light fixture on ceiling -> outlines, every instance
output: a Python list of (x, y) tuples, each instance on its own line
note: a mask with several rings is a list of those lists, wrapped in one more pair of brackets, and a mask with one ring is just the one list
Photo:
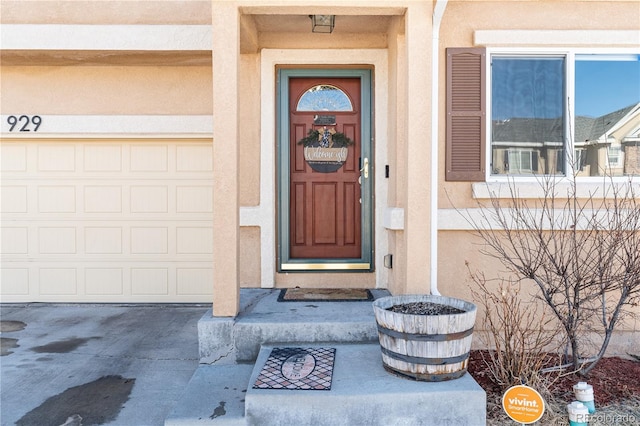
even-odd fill
[(312, 22), (312, 32), (317, 33), (332, 33), (335, 25), (335, 15), (309, 15)]

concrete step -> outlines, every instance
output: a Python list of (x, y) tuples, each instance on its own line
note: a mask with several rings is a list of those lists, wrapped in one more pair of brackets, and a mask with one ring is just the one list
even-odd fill
[[(346, 343), (369, 343), (378, 341), (376, 325), (371, 301), (353, 302), (278, 302), (280, 290), (272, 289), (242, 289), (239, 315), (234, 318), (213, 317), (210, 309), (198, 323), (200, 353), (201, 363), (222, 362), (254, 362), (262, 344), (300, 342), (314, 343), (323, 342)], [(389, 296), (388, 290), (370, 290), (375, 298)]]
[[(339, 345), (330, 345), (336, 349), (333, 377), (330, 391), (267, 389), (253, 389), (251, 385), (247, 392), (245, 406), (247, 425), (324, 425), (329, 426), (354, 425), (484, 425), (486, 420), (486, 396), (484, 391), (468, 373), (456, 380), (435, 383), (417, 382), (392, 375), (383, 368), (379, 344)], [(254, 383), (272, 348), (266, 346), (261, 349), (250, 383)]]
[[(484, 425), (486, 420), (486, 396), (484, 391), (468, 373), (456, 380), (441, 382), (417, 382), (392, 375), (383, 368), (379, 344), (322, 344), (323, 348), (336, 348), (331, 390), (253, 389), (254, 384), (274, 346), (262, 346), (254, 368), (246, 364), (201, 366), (193, 377), (182, 400), (166, 421), (166, 426), (211, 424), (300, 426), (305, 425), (349, 426), (366, 425)], [(302, 343), (285, 347), (321, 347)]]
[(245, 397), (254, 365), (250, 364), (237, 364), (233, 365), (199, 365), (187, 386), (181, 399), (165, 420), (165, 426), (215, 425), (236, 426), (246, 426), (245, 413)]

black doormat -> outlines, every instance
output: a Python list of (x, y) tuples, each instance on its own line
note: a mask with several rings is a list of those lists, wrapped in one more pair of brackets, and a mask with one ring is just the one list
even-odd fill
[(268, 358), (260, 372), (253, 387), (255, 389), (277, 389), (300, 390), (331, 390), (333, 368), (336, 348), (312, 348), (286, 347), (284, 348), (273, 348)]
[(370, 301), (374, 300), (372, 293), (367, 289), (315, 288), (291, 288), (281, 290), (278, 300), (280, 302), (321, 302), (325, 301), (334, 302), (347, 302)]

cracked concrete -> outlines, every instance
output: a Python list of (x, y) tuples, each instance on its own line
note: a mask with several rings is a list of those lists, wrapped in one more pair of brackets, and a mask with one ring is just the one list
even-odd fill
[[(208, 364), (217, 363), (251, 362), (257, 357), (261, 343), (301, 341), (310, 342), (351, 342), (376, 342), (378, 338), (371, 303), (337, 302), (325, 302), (315, 303), (287, 301), (278, 302), (279, 289), (243, 289), (240, 294), (240, 313), (236, 318), (213, 317), (211, 310), (199, 321), (198, 326), (201, 362)], [(388, 294), (387, 290), (371, 290), (375, 297), (380, 297)]]
[[(165, 418), (182, 395), (199, 362), (197, 322), (210, 307), (203, 305), (140, 305), (128, 306), (84, 304), (1, 304), (0, 309), (2, 340), (11, 339), (11, 347), (3, 347), (0, 372), (1, 425), (25, 424), (54, 425), (104, 424), (119, 425), (163, 425)], [(99, 396), (105, 385), (112, 386), (107, 392), (115, 403), (96, 424), (90, 422), (101, 413), (80, 397), (88, 395), (87, 388)], [(117, 399), (114, 386), (119, 387), (121, 397)], [(102, 410), (106, 407), (104, 403), (98, 403)], [(55, 406), (55, 417), (51, 414)]]
[(219, 349), (214, 353), (212, 353), (200, 359), (200, 364), (210, 365), (217, 364), (235, 364), (235, 352), (233, 347), (229, 346), (228, 348)]

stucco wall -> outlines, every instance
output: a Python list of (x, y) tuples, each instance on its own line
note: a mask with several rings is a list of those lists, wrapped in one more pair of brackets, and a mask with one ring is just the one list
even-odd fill
[(241, 71), (239, 113), (239, 126), (240, 162), (239, 202), (241, 206), (255, 206), (260, 204), (260, 147), (261, 143), (260, 134), (260, 58), (258, 54), (244, 54), (240, 56)]
[(2, 113), (13, 113), (26, 114), (95, 115), (212, 115), (212, 76), (210, 67), (196, 66), (179, 67), (165, 66), (50, 66), (45, 64), (26, 66), (3, 66), (0, 81), (2, 85)]
[[(599, 2), (589, 1), (541, 2), (522, 1), (502, 2), (474, 1), (454, 1), (448, 3), (442, 24), (440, 39), (440, 73), (443, 77), (439, 92), (440, 108), (439, 163), (445, 165), (446, 97), (446, 87), (444, 80), (446, 69), (445, 48), (450, 47), (474, 47), (474, 34), (479, 30), (555, 30), (560, 32), (568, 30), (637, 30), (640, 26), (640, 11), (636, 1), (605, 1)], [(466, 230), (464, 224), (459, 231), (439, 230), (438, 275), (439, 290), (444, 294), (469, 299), (473, 298), (469, 289), (473, 286), (465, 265), (468, 261), (472, 271), (484, 271), (488, 277), (507, 276), (499, 262), (480, 253), (481, 241)], [(477, 200), (472, 195), (473, 184), (469, 182), (444, 182), (444, 167), (440, 166), (439, 205), (440, 209), (463, 208), (475, 209)], [(610, 353), (623, 353), (639, 349), (631, 333), (640, 329), (637, 319), (620, 323), (619, 332), (611, 344)], [(589, 40), (576, 40), (576, 46), (589, 47)], [(532, 40), (527, 47), (544, 47)], [(528, 294), (535, 294), (535, 289), (531, 288)]]
[(240, 286), (248, 288), (260, 288), (261, 281), (261, 277), (260, 273), (261, 269), (260, 234), (260, 229), (257, 227), (242, 227), (240, 230), (240, 267), (241, 271), (240, 278)]
[[(405, 207), (403, 190), (406, 177), (404, 167), (398, 167), (398, 161), (406, 156), (406, 129), (397, 118), (406, 116), (406, 79), (401, 77), (406, 63), (406, 43), (404, 31), (405, 21), (404, 17), (394, 17), (388, 32), (389, 48), (389, 124), (387, 140), (388, 148), (388, 159), (390, 167), (389, 181), (388, 206)], [(402, 280), (397, 278), (406, 276), (406, 268), (403, 262), (397, 262), (393, 267), (394, 271), (389, 274), (388, 288), (394, 293), (402, 293)], [(396, 260), (401, 259), (405, 252), (404, 239), (401, 231), (388, 231), (389, 237), (389, 253), (397, 255)]]
[(161, 1), (111, 0), (100, 1), (90, 0), (33, 1), (11, 0), (4, 0), (0, 3), (2, 23), (61, 24), (122, 24), (126, 25), (137, 24), (211, 24), (211, 2), (205, 0), (173, 1), (159, 0)]
[[(479, 30), (555, 30), (559, 31), (572, 30), (630, 30), (637, 31), (640, 26), (640, 12), (637, 1), (558, 1), (550, 2), (528, 1), (493, 2), (489, 1), (454, 1), (448, 3), (441, 26), (440, 43), (440, 74), (443, 78), (439, 93), (440, 105), (440, 119), (439, 160), (441, 165), (445, 165), (446, 93), (446, 86), (443, 79), (446, 74), (446, 47), (474, 47), (474, 33)], [(440, 167), (440, 179), (439, 204), (440, 208), (449, 208), (453, 205), (459, 208), (474, 207), (475, 203), (471, 194), (471, 184), (464, 182), (444, 182), (444, 167)], [(528, 47), (544, 47), (532, 40)], [(582, 47), (588, 46), (589, 40), (582, 40)]]

